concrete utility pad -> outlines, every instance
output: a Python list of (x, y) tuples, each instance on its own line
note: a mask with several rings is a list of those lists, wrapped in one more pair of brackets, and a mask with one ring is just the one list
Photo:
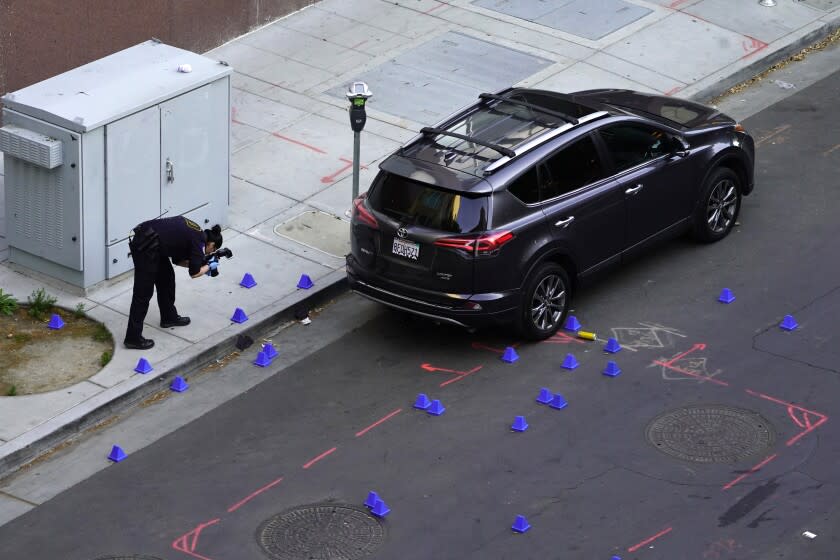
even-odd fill
[[(368, 83), (374, 95), (370, 103), (372, 108), (422, 123), (429, 123), (440, 119), (477, 98), (477, 94), (486, 91), (496, 91), (514, 84), (552, 64), (552, 61), (455, 32), (449, 32), (403, 53), (391, 60), (357, 77), (357, 79)], [(326, 91), (329, 95), (345, 98), (346, 85)]]
[(312, 210), (305, 212), (287, 221), (277, 224), (274, 228), (274, 232), (278, 235), (317, 249), (339, 258), (349, 253), (350, 248), (349, 233), (349, 223), (327, 213)]
[(767, 43), (774, 41), (807, 25), (813, 21), (815, 13), (811, 7), (805, 5), (801, 2), (780, 2), (771, 9), (759, 5), (757, 1), (741, 6), (733, 10), (730, 0), (703, 0), (698, 3), (684, 9), (685, 13), (696, 16), (716, 25), (729, 29), (736, 29), (746, 35)]
[(653, 11), (621, 0), (570, 0), (555, 2), (520, 0), (475, 0), (472, 4), (588, 39), (597, 40), (649, 14)]
[[(766, 44), (758, 40), (726, 29), (683, 13), (677, 12), (637, 32), (602, 51), (622, 59), (656, 71), (687, 84), (695, 82), (725, 66), (765, 48)], [(681, 56), (679, 63), (675, 62), (669, 51), (669, 45), (679, 45)]]
[(798, 1), (818, 9), (826, 11), (830, 11), (840, 6), (840, 0), (798, 0)]

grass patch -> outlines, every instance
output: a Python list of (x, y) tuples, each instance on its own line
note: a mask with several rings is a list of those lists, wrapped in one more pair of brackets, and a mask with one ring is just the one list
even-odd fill
[(31, 335), (27, 333), (16, 333), (13, 337), (14, 342), (20, 344), (26, 343), (32, 339)]
[(5, 293), (0, 288), (0, 314), (7, 316), (12, 316), (16, 310), (18, 306), (18, 302), (11, 294)]
[(8, 390), (6, 396), (16, 396), (17, 394), (17, 389), (15, 385), (12, 385)]
[(112, 342), (113, 340), (112, 335), (105, 325), (101, 323), (97, 323), (92, 336), (95, 341), (102, 342)]
[(29, 303), (28, 314), (34, 319), (40, 321), (44, 320), (45, 316), (50, 313), (54, 305), (57, 301), (57, 298), (46, 293), (42, 287), (37, 290), (32, 292), (28, 299)]
[(84, 302), (79, 302), (73, 310), (73, 314), (75, 318), (80, 319), (86, 317), (85, 304)]
[(100, 364), (103, 368), (104, 367), (111, 361), (112, 356), (111, 352), (106, 350), (102, 354), (100, 358)]

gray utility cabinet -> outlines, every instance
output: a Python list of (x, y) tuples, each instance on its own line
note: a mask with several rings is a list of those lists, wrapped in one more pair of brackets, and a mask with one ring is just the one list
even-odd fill
[(140, 222), (163, 216), (186, 215), (207, 229), (215, 223), (226, 224), (230, 184), (230, 66), (212, 59), (151, 40), (4, 96), (3, 125), (0, 129), (0, 149), (5, 155), (5, 211), (10, 261), (86, 289), (133, 268), (128, 247), (128, 232)]

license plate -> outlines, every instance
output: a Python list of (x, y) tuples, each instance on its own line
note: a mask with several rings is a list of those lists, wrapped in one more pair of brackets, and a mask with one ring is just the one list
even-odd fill
[(392, 254), (413, 260), (419, 260), (419, 252), (420, 248), (418, 243), (398, 238), (394, 238), (392, 249)]

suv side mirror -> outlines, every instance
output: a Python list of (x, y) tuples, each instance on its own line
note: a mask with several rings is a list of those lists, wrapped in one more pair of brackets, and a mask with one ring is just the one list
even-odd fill
[(689, 154), (689, 150), (690, 146), (683, 138), (676, 136), (672, 138), (671, 148), (671, 152), (674, 156), (681, 157), (685, 157)]

